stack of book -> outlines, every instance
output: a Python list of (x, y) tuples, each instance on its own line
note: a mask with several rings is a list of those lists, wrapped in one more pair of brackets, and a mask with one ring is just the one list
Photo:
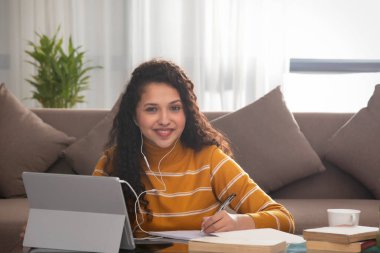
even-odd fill
[(309, 229), (304, 230), (303, 236), (306, 241), (306, 247), (308, 253), (327, 253), (350, 252), (357, 253), (362, 252), (368, 249), (376, 246), (376, 238), (379, 232), (379, 228), (375, 227), (355, 226), (350, 227), (346, 226), (347, 227), (325, 227)]

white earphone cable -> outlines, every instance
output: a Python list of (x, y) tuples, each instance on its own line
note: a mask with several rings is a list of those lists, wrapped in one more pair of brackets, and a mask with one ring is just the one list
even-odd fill
[[(133, 229), (134, 232), (137, 227), (143, 232), (146, 233), (149, 233), (140, 226), (144, 223), (144, 216), (142, 215), (146, 214), (146, 212), (142, 210), (139, 200), (142, 194), (149, 192), (165, 192), (167, 189), (165, 182), (164, 182), (162, 174), (160, 169), (161, 163), (163, 160), (165, 158), (173, 151), (179, 139), (178, 137), (173, 146), (159, 161), (157, 169), (159, 173), (160, 179), (156, 176), (156, 173), (152, 170), (148, 161), (144, 153), (143, 152), (143, 137), (141, 132), (141, 142), (140, 151), (143, 157), (148, 169), (153, 175), (157, 180), (159, 182), (164, 186), (164, 189), (159, 189), (161, 190), (155, 189), (148, 190), (141, 192), (138, 196), (137, 194), (129, 183), (124, 180), (120, 180), (121, 183), (125, 183), (131, 189), (134, 194), (136, 198), (135, 205), (135, 213), (136, 225)], [(138, 220), (138, 211), (139, 210), (140, 215), (141, 213), (141, 221)]]

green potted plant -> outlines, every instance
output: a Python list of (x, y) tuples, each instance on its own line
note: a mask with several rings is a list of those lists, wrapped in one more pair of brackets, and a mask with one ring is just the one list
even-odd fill
[(34, 61), (27, 61), (36, 67), (37, 73), (27, 80), (35, 89), (32, 98), (37, 100), (43, 107), (50, 108), (72, 108), (78, 103), (84, 102), (84, 96), (80, 94), (84, 90), (88, 89), (88, 83), (89, 77), (88, 73), (91, 69), (102, 68), (99, 66), (85, 66), (84, 58), (85, 52), (79, 50), (80, 47), (74, 47), (70, 36), (68, 43), (67, 54), (62, 48), (63, 38), (57, 38), (58, 30), (51, 38), (45, 35), (37, 34), (40, 42), (36, 44), (29, 40), (29, 45), (33, 48), (30, 51), (26, 50), (25, 52), (32, 57)]

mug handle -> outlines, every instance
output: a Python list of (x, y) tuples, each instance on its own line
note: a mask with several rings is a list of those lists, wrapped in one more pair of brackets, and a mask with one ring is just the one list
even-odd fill
[(351, 226), (355, 226), (353, 225), (357, 224), (357, 216), (355, 214), (351, 214)]

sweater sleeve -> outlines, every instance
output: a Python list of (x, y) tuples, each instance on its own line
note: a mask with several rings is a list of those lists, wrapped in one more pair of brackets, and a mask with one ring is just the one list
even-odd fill
[(105, 151), (99, 159), (93, 171), (92, 175), (95, 176), (109, 176), (113, 169), (113, 155), (114, 149), (109, 149)]
[(211, 159), (211, 183), (216, 195), (218, 199), (222, 202), (230, 195), (234, 193), (237, 195), (230, 205), (236, 213), (247, 214), (254, 220), (255, 228), (273, 228), (287, 232), (294, 233), (294, 219), (288, 210), (282, 205), (275, 201), (260, 188), (238, 164), (231, 158), (218, 148), (216, 148), (213, 153)]

